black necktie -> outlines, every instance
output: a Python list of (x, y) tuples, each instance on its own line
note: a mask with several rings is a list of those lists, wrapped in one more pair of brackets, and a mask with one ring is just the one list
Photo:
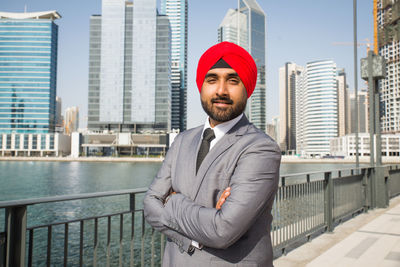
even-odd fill
[(216, 138), (215, 137), (213, 130), (211, 128), (207, 128), (204, 132), (203, 134), (203, 138), (201, 143), (197, 158), (196, 170), (196, 174), (202, 162), (206, 156), (209, 151), (211, 141)]

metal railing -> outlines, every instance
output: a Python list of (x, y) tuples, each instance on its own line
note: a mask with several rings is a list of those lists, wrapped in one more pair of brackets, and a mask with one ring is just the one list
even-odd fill
[[(142, 200), (146, 187), (133, 190), (126, 190), (98, 193), (93, 193), (65, 196), (49, 197), (16, 201), (0, 202), (0, 208), (6, 209), (5, 216), (6, 222), (5, 231), (0, 237), (0, 248), (5, 256), (0, 256), (0, 266), (82, 266), (86, 265), (93, 266), (152, 266), (160, 264), (164, 241), (164, 237), (150, 228), (144, 221)], [(115, 212), (106, 212), (100, 215), (81, 217), (72, 219), (40, 224), (32, 226), (27, 226), (28, 210), (34, 206), (49, 203), (54, 205), (68, 201), (96, 199), (101, 199), (107, 197), (114, 198), (108, 204), (117, 203), (124, 210)], [(104, 203), (97, 201), (90, 205), (100, 207)], [(70, 213), (71, 209), (60, 212), (66, 214)], [(40, 210), (45, 211), (49, 209), (44, 207)], [(48, 212), (47, 216), (52, 216), (52, 212)], [(124, 202), (129, 205), (120, 205)], [(128, 199), (122, 198), (128, 195)]]
[[(367, 168), (337, 170), (322, 172), (304, 173), (281, 176), (281, 182), (276, 196), (272, 214), (274, 217), (271, 235), (275, 256), (286, 253), (287, 249), (291, 246), (310, 240), (311, 236), (326, 231), (333, 231), (334, 227), (346, 219), (377, 206), (376, 204), (378, 196), (374, 193), (374, 187), (377, 186), (374, 180), (374, 176), (377, 171), (375, 167), (365, 167)], [(376, 178), (383, 180), (385, 195), (381, 201), (388, 203), (389, 199), (400, 194), (400, 170), (399, 166), (388, 166), (382, 177)], [(290, 184), (286, 183), (290, 180)]]
[[(144, 222), (142, 201), (146, 188), (139, 189), (41, 198), (17, 201), (0, 202), (0, 211), (5, 210), (5, 231), (0, 230), (0, 266), (81, 266), (85, 265), (96, 266), (159, 266), (162, 260), (165, 238)], [(374, 200), (378, 197), (373, 194), (374, 185), (372, 178), (376, 170), (371, 167), (366, 168), (295, 174), (282, 176), (272, 212), (273, 219), (271, 237), (276, 255), (286, 252), (288, 248), (302, 241), (307, 241), (315, 234), (333, 230), (335, 225), (345, 219), (374, 207)], [(380, 179), (384, 179), (388, 199), (400, 194), (400, 168), (391, 166)], [(115, 206), (110, 211), (106, 211), (108, 206)], [(32, 226), (27, 224), (28, 219), (33, 222)], [(93, 199), (93, 203), (85, 204)], [(37, 219), (42, 216), (42, 221)]]

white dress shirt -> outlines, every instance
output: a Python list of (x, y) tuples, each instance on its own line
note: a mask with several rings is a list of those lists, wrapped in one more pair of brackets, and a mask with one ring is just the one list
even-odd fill
[(209, 117), (207, 118), (203, 128), (202, 137), (205, 130), (205, 129), (209, 128), (213, 129), (215, 137), (216, 138), (212, 140), (210, 144), (210, 150), (214, 147), (217, 142), (222, 139), (222, 138), (238, 121), (243, 117), (243, 113), (233, 119), (219, 124), (214, 127), (215, 128), (211, 127), (211, 126), (209, 122)]

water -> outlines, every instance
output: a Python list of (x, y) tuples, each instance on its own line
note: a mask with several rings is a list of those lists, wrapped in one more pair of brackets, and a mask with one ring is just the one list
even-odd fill
[[(50, 196), (97, 192), (148, 187), (156, 174), (162, 163), (142, 163), (72, 162), (21, 162), (0, 161), (0, 201), (35, 198)], [(98, 199), (80, 200), (28, 206), (28, 227), (62, 221), (73, 220), (79, 218), (86, 218), (92, 216), (109, 214), (129, 209), (128, 195)], [(281, 175), (293, 173), (323, 171), (355, 167), (351, 164), (281, 164)], [(63, 225), (53, 228), (52, 262), (55, 266), (63, 261)], [(119, 244), (118, 237), (119, 225), (118, 218), (112, 222), (112, 254), (111, 261), (113, 266), (118, 260), (118, 250)], [(47, 229), (35, 231), (35, 242), (34, 253), (39, 255), (46, 250), (47, 238)], [(68, 243), (70, 254), (69, 262), (72, 267), (78, 263), (79, 237), (71, 237)], [(93, 252), (89, 245), (93, 244), (93, 226), (91, 222), (85, 224), (85, 232), (90, 231), (86, 235), (88, 240), (84, 252), (85, 262), (90, 263), (90, 259)], [(107, 224), (105, 220), (99, 220), (99, 239), (103, 240), (100, 245), (99, 260), (104, 262), (106, 253), (105, 236)], [(0, 233), (4, 228), (4, 210), (0, 209)], [(34, 257), (36, 266), (43, 266), (46, 259), (39, 257)], [(79, 233), (79, 224), (70, 224), (70, 232)], [(141, 232), (140, 223), (141, 219), (137, 217), (135, 227), (137, 232)], [(143, 195), (137, 197), (137, 208), (143, 206), (141, 202)], [(135, 249), (135, 256), (137, 260), (140, 256), (140, 249)], [(129, 244), (129, 236), (128, 232), (124, 236), (125, 243)], [(135, 248), (139, 248), (141, 242), (139, 238), (135, 242)], [(148, 240), (151, 231), (148, 227), (145, 234)], [(129, 247), (125, 246), (124, 255), (129, 254)], [(126, 225), (130, 225), (129, 218), (124, 218)]]
[[(100, 192), (124, 189), (130, 189), (144, 187), (148, 187), (161, 165), (161, 163), (141, 163), (74, 162), (46, 162), (0, 161), (0, 201), (43, 197), (47, 196), (64, 195), (94, 192)], [(283, 175), (293, 173), (321, 171), (354, 167), (354, 164), (307, 164), (282, 164), (280, 174)]]
[(34, 198), (47, 196), (77, 194), (80, 193), (99, 192), (135, 188), (146, 187), (150, 184), (152, 179), (155, 175), (161, 163), (121, 163), (87, 162), (14, 162), (0, 161), (0, 201), (7, 200), (12, 200), (24, 198)]

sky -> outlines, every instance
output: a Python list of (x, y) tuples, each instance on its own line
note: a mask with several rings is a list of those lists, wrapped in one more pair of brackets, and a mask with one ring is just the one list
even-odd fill
[[(354, 90), (353, 35), (353, 1), (347, 0), (257, 0), (266, 15), (266, 71), (267, 87), (266, 98), (267, 122), (279, 115), (279, 86), (278, 77), (279, 69), (287, 62), (293, 62), (299, 65), (305, 66), (307, 62), (324, 59), (331, 59), (335, 61), (338, 68), (344, 68), (348, 76), (347, 80), (350, 90)], [(1, 0), (0, 11), (9, 12), (23, 12), (25, 8), (29, 12), (56, 10), (63, 17), (55, 21), (59, 26), (57, 89), (57, 95), (62, 98), (62, 110), (72, 106), (78, 106), (80, 110), (80, 127), (87, 127), (88, 77), (89, 39), (89, 19), (92, 14), (101, 14), (101, 0)], [(204, 123), (206, 116), (201, 107), (199, 95), (195, 80), (197, 63), (204, 50), (217, 43), (217, 30), (229, 8), (237, 8), (237, 0), (188, 0), (188, 106), (188, 129)], [(373, 42), (373, 18), (372, 14), (373, 0), (357, 0), (357, 32), (359, 43)], [(359, 77), (359, 59), (366, 56), (366, 45), (360, 45), (358, 49), (358, 89), (364, 88), (365, 84)], [(345, 43), (340, 46), (334, 43)]]

